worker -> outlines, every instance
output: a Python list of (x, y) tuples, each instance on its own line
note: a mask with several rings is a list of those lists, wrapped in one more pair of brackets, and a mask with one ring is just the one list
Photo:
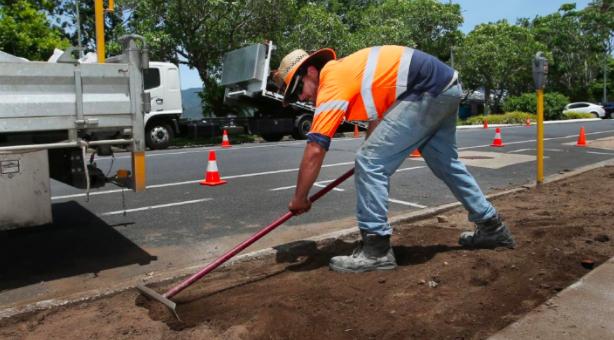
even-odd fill
[(471, 248), (515, 247), (515, 243), (511, 233), (491, 203), (487, 200), (473, 177), (458, 159), (456, 144), (456, 118), (462, 91), (457, 72), (433, 56), (416, 49), (400, 46), (378, 46), (364, 49), (337, 60), (334, 50), (326, 48), (310, 54), (302, 50), (294, 50), (283, 58), (274, 76), (283, 92), (285, 104), (297, 101), (314, 103), (316, 109), (300, 166), (295, 192), (289, 204), (289, 210), (295, 214), (301, 214), (310, 210), (309, 191), (317, 178), (332, 137), (342, 122), (368, 121), (367, 138), (356, 153), (355, 166), (355, 184), (357, 196), (356, 217), (362, 240), (351, 256), (334, 256), (328, 264), (332, 270), (342, 272), (359, 272), (395, 269), (396, 261), (390, 243), (392, 229), (387, 220), (390, 178), (411, 152), (418, 148), (431, 171), (444, 182), (467, 210), (469, 220), (475, 224), (474, 231), (460, 233), (459, 244)]

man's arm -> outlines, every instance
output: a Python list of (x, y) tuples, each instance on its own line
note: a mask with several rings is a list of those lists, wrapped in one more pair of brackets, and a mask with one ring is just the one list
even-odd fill
[(371, 135), (374, 130), (378, 125), (380, 121), (381, 120), (371, 120), (373, 121), (369, 121), (368, 130), (367, 128), (366, 134), (366, 138), (367, 138)]
[(308, 198), (309, 191), (313, 184), (317, 178), (325, 156), (326, 151), (320, 144), (313, 142), (311, 142), (306, 145), (303, 157), (301, 162), (297, 181), (297, 185), (294, 196), (289, 205), (288, 209), (297, 215), (309, 211), (311, 204)]

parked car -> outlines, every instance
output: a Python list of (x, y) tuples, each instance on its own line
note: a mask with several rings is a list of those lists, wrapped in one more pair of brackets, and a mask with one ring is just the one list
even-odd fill
[(604, 109), (601, 105), (595, 104), (588, 102), (577, 102), (571, 103), (566, 105), (563, 111), (563, 115), (569, 112), (589, 113), (595, 116), (595, 118), (606, 118), (606, 114)]
[(606, 117), (609, 118), (614, 118), (614, 102), (607, 102), (602, 105), (605, 111)]

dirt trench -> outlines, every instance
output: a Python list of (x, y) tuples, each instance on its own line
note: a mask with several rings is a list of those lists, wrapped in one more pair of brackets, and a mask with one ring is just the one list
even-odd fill
[[(213, 273), (178, 296), (180, 321), (175, 320), (165, 309), (140, 297), (135, 290), (93, 301), (0, 320), (0, 339), (308, 339), (320, 338), (339, 339), (483, 339), (508, 325), (574, 282), (590, 270), (581, 264), (584, 259), (591, 259), (598, 265), (614, 255), (614, 167), (604, 167), (555, 183), (495, 199), (494, 203), (515, 235), (518, 245), (515, 250), (468, 250), (460, 248), (456, 243), (459, 232), (468, 227), (463, 209), (455, 209), (438, 217), (396, 226), (393, 238), (394, 249), (399, 265), (395, 271), (354, 274), (341, 274), (328, 271), (327, 264), (331, 256), (352, 252), (353, 242), (340, 240), (318, 247), (315, 242), (299, 241), (291, 246), (281, 247), (275, 257), (242, 263)], [(166, 287), (154, 287), (162, 292)]]

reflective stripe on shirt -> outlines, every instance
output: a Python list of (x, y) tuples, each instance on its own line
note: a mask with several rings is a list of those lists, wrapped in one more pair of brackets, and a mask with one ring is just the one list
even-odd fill
[(340, 100), (332, 100), (334, 101), (325, 102), (319, 105), (316, 110), (315, 113), (314, 117), (321, 113), (322, 112), (326, 111), (339, 110), (343, 111), (345, 113), (347, 110), (349, 103), (348, 101)]
[(379, 53), (381, 48), (380, 46), (375, 46), (377, 47), (372, 47), (369, 53), (364, 72), (361, 87), (361, 94), (366, 112), (369, 120), (377, 120), (378, 116), (376, 107), (372, 91), (372, 85), (374, 78), (376, 70)]
[(404, 93), (407, 88), (408, 76), (412, 58), (414, 49), (405, 47), (402, 54), (400, 61), (397, 75), (396, 90), (396, 98), (398, 99), (400, 95)]

